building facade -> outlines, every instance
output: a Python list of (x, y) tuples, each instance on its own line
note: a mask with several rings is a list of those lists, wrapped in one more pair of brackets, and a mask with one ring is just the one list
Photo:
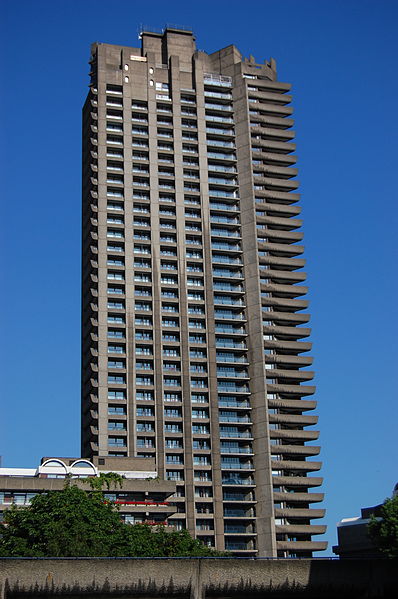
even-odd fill
[(277, 81), (275, 62), (245, 59), (233, 45), (209, 55), (196, 49), (191, 31), (167, 28), (161, 33), (142, 31), (140, 48), (95, 43), (91, 51), (90, 88), (83, 112), (82, 456), (154, 456), (159, 477), (176, 482), (174, 522), (211, 546), (250, 556), (309, 556), (327, 546), (311, 537), (326, 531), (324, 526), (310, 523), (325, 513), (315, 505), (321, 501), (318, 446), (308, 443), (318, 439), (314, 409), (311, 363), (306, 293), (300, 212), (298, 201), (289, 84)]
[(120, 458), (111, 457), (103, 458), (94, 457), (92, 461), (80, 458), (42, 458), (40, 465), (36, 468), (0, 468), (0, 521), (3, 520), (4, 511), (13, 505), (26, 507), (30, 505), (32, 499), (35, 495), (51, 491), (60, 491), (65, 487), (65, 478), (72, 478), (74, 484), (85, 490), (90, 490), (89, 485), (83, 481), (90, 477), (98, 477), (101, 473), (116, 472), (122, 477), (121, 485), (104, 491), (104, 497), (118, 506), (120, 517), (124, 522), (134, 524), (143, 523), (172, 526), (172, 516), (175, 510), (173, 503), (169, 501), (169, 497), (175, 493), (175, 484), (169, 481), (159, 481), (155, 468), (154, 459)]

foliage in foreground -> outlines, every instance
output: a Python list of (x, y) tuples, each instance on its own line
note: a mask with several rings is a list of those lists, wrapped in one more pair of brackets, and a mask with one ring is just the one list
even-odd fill
[(105, 501), (100, 491), (85, 491), (72, 484), (61, 491), (52, 491), (35, 496), (32, 500), (31, 505), (25, 508), (18, 508), (14, 506), (5, 513), (4, 522), (0, 535), (0, 556), (41, 557), (156, 557), (215, 556), (220, 554), (206, 547), (198, 540), (193, 539), (186, 530), (169, 532), (162, 526), (155, 527), (144, 524), (131, 525), (122, 522), (116, 508), (112, 503)]
[(369, 534), (378, 548), (388, 557), (393, 558), (398, 558), (398, 495), (390, 499), (386, 499), (381, 509), (379, 518), (372, 516), (368, 527)]

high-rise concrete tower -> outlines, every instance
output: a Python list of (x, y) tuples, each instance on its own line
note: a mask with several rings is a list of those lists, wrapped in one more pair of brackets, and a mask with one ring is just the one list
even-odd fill
[(233, 45), (209, 55), (196, 49), (192, 32), (168, 27), (161, 33), (142, 31), (140, 48), (95, 43), (91, 51), (91, 87), (84, 107), (83, 158), (82, 456), (155, 456), (159, 476), (177, 482), (173, 525), (184, 527), (208, 544), (240, 555), (279, 556), (310, 556), (327, 545), (311, 538), (326, 529), (310, 520), (323, 517), (323, 510), (312, 507), (324, 497), (317, 490), (323, 479), (310, 475), (319, 470), (319, 447), (311, 443), (316, 439), (313, 393), (311, 365), (306, 293), (300, 226), (289, 86), (277, 81), (275, 61), (256, 63), (253, 57), (245, 59)]

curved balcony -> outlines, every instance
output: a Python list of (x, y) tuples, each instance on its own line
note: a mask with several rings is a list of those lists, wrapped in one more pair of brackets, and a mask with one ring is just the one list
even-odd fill
[[(272, 479), (274, 486), (299, 487), (305, 487), (309, 488), (314, 487), (321, 486), (323, 482), (323, 477), (296, 476), (273, 476)], [(292, 493), (288, 493), (284, 495), (283, 500), (290, 499), (290, 495), (295, 495)]]
[(272, 445), (271, 449), (272, 453), (274, 451), (281, 455), (292, 455), (309, 456), (318, 455), (320, 452), (320, 446), (293, 445)]
[(270, 125), (272, 127), (283, 129), (288, 129), (294, 126), (294, 120), (291, 118), (274, 116), (258, 114), (254, 115), (250, 114), (250, 118), (254, 120), (260, 124), (262, 123)]
[(275, 430), (270, 430), (269, 434), (271, 439), (277, 439), (301, 441), (303, 442), (308, 441), (317, 440), (319, 437), (319, 431), (315, 431), (311, 430), (309, 431), (297, 429), (277, 429)]
[[(291, 244), (298, 242), (302, 240), (304, 236), (302, 232), (288, 231), (281, 229), (274, 229), (269, 227), (265, 229), (257, 229), (257, 235), (261, 238), (257, 240), (260, 243), (275, 242), (279, 242)], [(262, 236), (268, 239), (266, 242), (261, 241)]]
[(298, 219), (287, 217), (261, 216), (257, 215), (256, 220), (257, 223), (262, 223), (270, 225), (274, 227), (278, 227), (278, 230), (282, 229), (287, 231), (296, 229), (301, 227), (303, 223), (302, 219)]
[(290, 191), (295, 190), (299, 187), (300, 183), (295, 179), (291, 179), (273, 178), (267, 177), (264, 173), (264, 176), (254, 175), (254, 188), (257, 192), (259, 186), (264, 186), (264, 190), (271, 190), (275, 189), (278, 191)]
[[(298, 271), (293, 268), (289, 269), (278, 269), (273, 265), (264, 265), (260, 263), (259, 268), (260, 277), (269, 279), (273, 282), (282, 284), (291, 283), (304, 282), (307, 276), (305, 271)], [(265, 232), (266, 236), (268, 233), (268, 229)]]
[(311, 426), (317, 424), (318, 420), (317, 416), (306, 415), (290, 414), (269, 414), (269, 423), (289, 424), (301, 426)]
[(315, 394), (316, 386), (301, 385), (273, 384), (267, 383), (267, 389), (269, 393), (275, 393), (284, 395), (285, 394), (290, 394), (295, 395), (300, 397), (303, 396)]
[(284, 365), (294, 365), (299, 368), (303, 366), (309, 366), (314, 362), (312, 357), (281, 354), (272, 354), (270, 355), (264, 355), (265, 363), (270, 364), (276, 364), (283, 369)]
[(270, 311), (262, 310), (263, 319), (266, 319), (267, 321), (271, 321), (277, 326), (281, 327), (290, 326), (294, 328), (297, 325), (304, 324), (308, 322), (310, 318), (310, 315), (305, 313), (285, 312)]
[(261, 284), (261, 291), (267, 292), (272, 294), (278, 296), (293, 298), (304, 295), (308, 294), (308, 288), (304, 286), (295, 285), (291, 285), (275, 284), (270, 283), (266, 284)]
[(271, 368), (273, 369), (267, 369), (266, 374), (268, 378), (275, 379), (279, 379), (277, 384), (281, 384), (280, 379), (284, 380), (288, 383), (297, 383), (298, 384), (303, 381), (311, 381), (314, 377), (314, 371), (285, 370), (277, 369)]
[(266, 297), (262, 296), (261, 299), (262, 306), (272, 306), (277, 307), (290, 308), (292, 313), (293, 312), (307, 308), (309, 304), (309, 300), (303, 300), (293, 299), (278, 297)]
[[(272, 335), (279, 339), (299, 339), (307, 337), (311, 335), (311, 329), (306, 327), (291, 326), (263, 325), (263, 333), (267, 335)], [(268, 313), (263, 313), (263, 318), (268, 318)]]
[[(273, 497), (274, 501), (281, 501), (283, 502), (288, 500), (289, 503), (308, 503), (306, 504), (322, 502), (324, 499), (324, 493), (298, 492), (291, 493), (285, 492), (274, 492)], [(280, 511), (287, 511), (291, 509), (297, 509), (295, 508), (285, 508)], [(300, 510), (303, 508), (299, 508)]]
[(298, 353), (309, 351), (312, 349), (312, 343), (308, 342), (296, 341), (283, 341), (272, 339), (264, 340), (264, 347), (268, 349), (272, 349), (286, 351), (294, 351)]
[(300, 461), (271, 460), (272, 469), (276, 470), (285, 471), (312, 472), (319, 471), (322, 466), (322, 462), (312, 462), (304, 460)]
[(277, 508), (275, 510), (275, 517), (299, 518), (312, 519), (323, 518), (325, 514), (326, 510), (324, 509), (299, 508), (285, 508), (281, 509)]
[[(291, 103), (292, 99), (292, 95), (275, 92), (263, 91), (252, 90), (248, 89), (248, 93), (249, 97), (254, 98), (261, 100), (269, 100), (272, 105), (280, 104), (284, 106)], [(268, 109), (268, 105), (261, 103), (259, 106), (263, 109)], [(250, 79), (246, 81), (248, 82), (248, 87), (250, 87)]]
[(305, 525), (295, 524), (293, 525), (276, 525), (275, 530), (276, 528), (276, 533), (297, 534), (308, 534), (313, 535), (324, 534), (326, 531), (326, 525)]
[(300, 199), (300, 193), (286, 192), (279, 191), (273, 190), (274, 191), (266, 190), (262, 191), (260, 190), (255, 194), (257, 198), (271, 199), (273, 203), (290, 204), (298, 202)]
[(264, 160), (268, 164), (274, 164), (282, 167), (286, 166), (289, 167), (297, 162), (297, 156), (290, 154), (281, 154), (274, 152), (266, 152), (262, 151), (252, 150), (252, 158), (255, 160)]
[(270, 253), (270, 255), (279, 257), (284, 256), (288, 256), (286, 257), (301, 255), (304, 251), (304, 246), (298, 245), (291, 245), (279, 243), (273, 243), (268, 241), (264, 241), (258, 240), (258, 249), (266, 251)]
[(254, 151), (258, 148), (263, 148), (280, 153), (289, 154), (287, 153), (295, 152), (296, 148), (296, 144), (285, 141), (276, 141), (272, 139), (266, 139), (261, 138), (259, 134), (252, 131), (251, 144)]
[(275, 399), (268, 399), (268, 407), (273, 408), (293, 409), (302, 412), (312, 410), (316, 408), (317, 404), (315, 400), (289, 399), (282, 399), (279, 398)]
[(327, 542), (321, 541), (277, 541), (277, 550), (284, 551), (291, 551), (295, 553), (299, 551), (303, 551), (307, 552), (314, 551), (323, 551), (327, 549)]
[[(301, 212), (301, 207), (296, 205), (291, 205), (273, 204), (268, 201), (261, 202), (257, 201), (256, 204), (256, 223), (266, 223), (271, 218), (281, 218), (285, 221), (300, 214)], [(303, 222), (298, 220), (297, 222)]]

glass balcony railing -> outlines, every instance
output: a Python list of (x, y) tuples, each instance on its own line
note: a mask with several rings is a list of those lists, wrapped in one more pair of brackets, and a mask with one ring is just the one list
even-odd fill
[(222, 461), (221, 462), (221, 468), (224, 469), (229, 469), (233, 470), (242, 469), (253, 469), (253, 465), (250, 463), (246, 464), (242, 463), (226, 463)]
[(209, 195), (212, 199), (216, 197), (219, 197), (223, 199), (239, 199), (239, 196), (236, 191), (229, 191), (210, 188), (209, 191)]
[(230, 526), (226, 524), (224, 530), (225, 533), (234, 534), (252, 534), (253, 530), (249, 530), (244, 526)]
[(224, 400), (220, 399), (219, 402), (219, 407), (223, 408), (226, 407), (246, 408), (250, 408), (250, 406), (249, 402), (243, 401), (237, 402), (239, 401), (228, 400)]
[(229, 438), (252, 438), (252, 434), (250, 432), (244, 431), (237, 431), (223, 430), (221, 427), (220, 432), (220, 437)]
[(206, 133), (210, 134), (219, 135), (225, 135), (232, 136), (234, 135), (234, 131), (233, 129), (229, 129), (215, 128), (206, 127)]
[(222, 147), (234, 148), (235, 150), (235, 143), (231, 141), (225, 141), (213, 139), (207, 139), (207, 145)]
[(205, 102), (205, 108), (208, 109), (213, 110), (211, 109), (218, 110), (219, 110), (231, 112), (233, 109), (231, 105), (229, 104), (218, 104), (207, 102)]
[(231, 124), (235, 123), (232, 117), (227, 117), (212, 115), (206, 114), (205, 118), (207, 122), (224, 123)]
[(225, 87), (231, 87), (232, 85), (232, 78), (228, 76), (226, 76), (215, 74), (204, 74), (204, 84), (207, 85), (211, 85)]
[(234, 371), (230, 372), (217, 369), (217, 377), (229, 377), (242, 378), (246, 378), (248, 377), (248, 373), (244, 370), (240, 371)]
[[(246, 416), (240, 416), (242, 417), (236, 416), (224, 416), (221, 411), (219, 418), (219, 422), (222, 423), (239, 423), (246, 424), (250, 422), (250, 417)], [(218, 390), (220, 390), (220, 387), (218, 387)], [(248, 391), (248, 388), (245, 389)]]
[(211, 231), (211, 235), (214, 236), (230, 237), (235, 238), (239, 238), (242, 236), (241, 235), (240, 231), (236, 231), (225, 229), (218, 229), (212, 228)]
[(248, 478), (229, 477), (227, 478), (223, 478), (222, 480), (222, 484), (225, 485), (253, 485), (254, 483), (254, 479)]
[(234, 348), (239, 349), (247, 349), (246, 344), (242, 342), (236, 342), (225, 339), (216, 338), (216, 347)]
[(225, 283), (218, 281), (217, 281), (213, 283), (213, 287), (215, 291), (230, 291), (239, 293), (243, 293), (243, 289), (242, 285), (236, 285)]
[(217, 92), (206, 90), (205, 89), (204, 94), (207, 97), (218, 98), (223, 99), (232, 100), (232, 95), (229, 93), (225, 92)]
[(245, 448), (221, 447), (220, 449), (220, 453), (223, 454), (230, 453), (249, 454), (253, 453), (253, 450), (250, 448)]

